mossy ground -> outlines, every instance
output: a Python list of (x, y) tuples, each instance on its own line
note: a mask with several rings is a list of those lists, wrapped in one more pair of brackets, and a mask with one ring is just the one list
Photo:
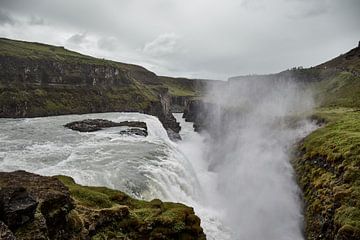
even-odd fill
[(86, 222), (85, 218), (89, 218), (89, 213), (93, 214), (94, 211), (107, 211), (110, 216), (112, 211), (118, 211), (121, 207), (125, 207), (130, 210), (127, 215), (116, 220), (113, 220), (98, 228), (92, 239), (110, 239), (114, 238), (123, 239), (180, 239), (184, 240), (197, 239), (206, 239), (200, 226), (200, 219), (194, 214), (193, 209), (182, 204), (178, 203), (163, 202), (157, 199), (150, 201), (137, 200), (120, 191), (102, 187), (95, 187), (83, 186), (76, 184), (72, 178), (64, 176), (57, 176), (57, 178), (65, 184), (69, 188), (71, 195), (74, 199), (76, 204), (75, 213), (73, 217), (74, 222)]
[(350, 108), (323, 108), (318, 110), (315, 114), (318, 119), (324, 119), (327, 124), (305, 138), (300, 147), (301, 154), (294, 162), (295, 169), (299, 178), (299, 182), (304, 191), (304, 197), (306, 204), (307, 234), (309, 239), (360, 239), (360, 111)]
[(181, 78), (162, 77), (164, 76), (160, 77), (159, 77), (161, 85), (166, 88), (168, 88), (171, 95), (174, 96), (197, 97), (204, 95), (205, 91), (204, 92), (205, 89), (206, 81), (202, 80), (196, 80)]
[(321, 106), (326, 107), (338, 108), (339, 107), (360, 108), (360, 77), (350, 72), (346, 71), (342, 71), (334, 75), (327, 79), (313, 84), (316, 94), (316, 100)]
[(8, 39), (4, 38), (0, 38), (0, 56), (5, 56), (14, 57), (33, 60), (52, 60), (69, 63), (76, 64), (86, 64), (104, 66), (120, 67), (125, 69), (142, 68), (142, 67), (130, 64), (123, 63), (107, 60), (84, 55), (80, 53), (68, 50), (61, 46), (56, 46), (50, 45), (34, 42), (28, 42)]

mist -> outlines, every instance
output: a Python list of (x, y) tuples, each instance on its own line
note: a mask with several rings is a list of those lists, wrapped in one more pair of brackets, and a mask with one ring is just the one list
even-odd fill
[(212, 187), (205, 186), (204, 189), (211, 189), (207, 195), (210, 199), (209, 203), (212, 208), (222, 212), (222, 220), (225, 225), (230, 227), (231, 239), (254, 240), (298, 240), (303, 239), (303, 221), (301, 201), (301, 194), (295, 180), (292, 167), (290, 163), (291, 151), (297, 141), (316, 128), (315, 124), (305, 118), (306, 114), (314, 107), (312, 93), (300, 85), (290, 80), (276, 81), (251, 79), (230, 82), (222, 87), (209, 88), (207, 92), (206, 101), (210, 107), (204, 108), (206, 131), (201, 135), (205, 136), (204, 159), (207, 163), (208, 171), (213, 173), (217, 183), (211, 180)]

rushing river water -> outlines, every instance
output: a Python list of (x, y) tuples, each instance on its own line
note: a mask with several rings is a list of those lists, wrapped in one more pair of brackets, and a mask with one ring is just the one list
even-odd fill
[[(242, 154), (232, 158), (238, 162), (231, 168), (234, 172), (225, 172), (221, 169), (211, 169), (209, 155), (217, 156), (213, 149), (209, 149), (208, 139), (193, 131), (192, 124), (184, 121), (179, 113), (174, 115), (182, 126), (181, 135), (183, 140), (176, 143), (170, 141), (164, 128), (156, 117), (137, 113), (101, 113), (99, 114), (73, 115), (25, 119), (0, 119), (0, 171), (11, 171), (20, 169), (44, 175), (56, 175), (61, 174), (73, 177), (76, 182), (84, 185), (105, 186), (123, 191), (135, 197), (147, 200), (157, 198), (167, 201), (181, 202), (194, 207), (196, 214), (200, 216), (207, 238), (215, 240), (236, 239), (247, 239), (263, 240), (263, 236), (274, 229), (281, 234), (276, 228), (281, 228), (282, 222), (293, 224), (294, 217), (283, 216), (281, 206), (273, 209), (268, 203), (277, 202), (281, 204), (289, 202), (276, 198), (291, 199), (293, 193), (291, 189), (279, 196), (277, 189), (284, 187), (281, 185), (273, 186), (274, 194), (267, 192), (266, 199), (257, 199), (255, 190), (245, 187), (254, 183), (262, 192), (264, 186), (279, 175), (290, 176), (284, 179), (291, 181), (291, 169), (282, 169), (277, 160), (271, 165), (267, 162), (258, 161), (258, 165), (245, 164), (236, 158)], [(117, 127), (89, 133), (82, 133), (64, 128), (63, 124), (88, 118), (98, 118), (111, 120), (116, 122), (130, 120), (143, 121), (147, 123), (149, 136), (145, 137), (119, 135), (121, 128)], [(219, 160), (226, 164), (231, 155), (222, 152), (224, 156)], [(261, 178), (259, 174), (265, 167), (270, 171)], [(271, 217), (275, 223), (261, 222), (261, 216), (266, 220)], [(264, 147), (263, 155), (257, 155), (265, 158), (269, 155)], [(292, 239), (293, 234), (287, 234), (283, 239)], [(298, 213), (298, 209), (290, 211), (290, 215)], [(299, 224), (299, 218), (295, 216), (295, 225)], [(307, 127), (302, 135), (312, 129)], [(301, 231), (300, 226), (295, 226), (296, 231)], [(275, 234), (271, 239), (281, 239)], [(258, 222), (260, 229), (252, 225)], [(284, 186), (294, 186), (292, 182)], [(291, 204), (282, 209), (295, 206)], [(243, 168), (238, 176), (239, 168)], [(265, 231), (260, 235), (258, 231)], [(254, 198), (249, 202), (249, 197)]]
[[(102, 113), (98, 114), (72, 115), (25, 119), (0, 119), (0, 171), (24, 170), (44, 175), (56, 175), (61, 174), (73, 177), (76, 182), (84, 185), (105, 186), (121, 190), (137, 198), (148, 199), (158, 198), (168, 201), (182, 202), (194, 207), (197, 213), (202, 219), (202, 224), (210, 239), (224, 239), (228, 238), (220, 221), (219, 213), (207, 206), (202, 185), (215, 180), (204, 164), (201, 148), (204, 139), (192, 130), (192, 124), (183, 121), (180, 114), (176, 114), (177, 119), (181, 122), (182, 128), (181, 134), (184, 140), (178, 143), (170, 141), (164, 128), (156, 117), (137, 113)], [(95, 132), (83, 133), (64, 128), (63, 125), (70, 122), (88, 118), (100, 118), (119, 122), (129, 120), (143, 121), (147, 123), (149, 136), (145, 137), (119, 135), (120, 127), (110, 128)]]

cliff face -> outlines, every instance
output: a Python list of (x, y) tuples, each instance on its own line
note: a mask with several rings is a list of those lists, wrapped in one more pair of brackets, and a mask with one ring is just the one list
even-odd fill
[(156, 75), (139, 66), (108, 61), (94, 58), (66, 50), (64, 48), (35, 43), (29, 43), (4, 39), (0, 39), (0, 117), (35, 117), (65, 114), (76, 114), (97, 112), (124, 111), (136, 111), (154, 115), (158, 117), (166, 129), (178, 133), (180, 129), (179, 125), (171, 113), (171, 98), (168, 92), (168, 88), (164, 88)]
[(35, 239), (135, 239), (143, 240), (150, 239), (181, 239), (185, 240), (206, 239), (200, 224), (200, 220), (194, 213), (193, 209), (182, 204), (163, 202), (157, 199), (148, 202), (134, 199), (119, 191), (101, 187), (89, 187), (78, 185), (71, 178), (63, 176), (51, 177), (46, 177), (22, 171), (8, 173), (0, 172), (0, 238), (8, 240)]
[(1, 67), (0, 78), (2, 79), (2, 83), (6, 85), (13, 83), (17, 83), (32, 84), (46, 86), (64, 86), (68, 85), (81, 87), (82, 86), (115, 86), (128, 85), (132, 83), (130, 79), (129, 73), (122, 69), (117, 68), (113, 66), (102, 65), (93, 65), (82, 63), (74, 63), (58, 61), (50, 59), (49, 60), (43, 59), (34, 60), (30, 59), (5, 56), (0, 56)]

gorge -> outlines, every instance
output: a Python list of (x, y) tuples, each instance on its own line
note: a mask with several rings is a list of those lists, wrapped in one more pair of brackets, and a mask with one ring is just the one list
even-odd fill
[[(228, 82), (164, 77), (160, 77), (139, 66), (98, 59), (72, 52), (60, 47), (4, 39), (0, 39), (0, 170), (0, 195), (5, 193), (11, 182), (7, 174), (24, 178), (20, 184), (39, 203), (35, 215), (18, 226), (9, 224), (2, 208), (0, 219), (18, 239), (33, 239), (25, 233), (40, 230), (36, 222), (45, 219), (47, 229), (38, 234), (47, 239), (87, 239), (205, 239), (241, 239), (267, 240), (308, 239), (357, 239), (360, 235), (359, 207), (358, 124), (360, 51), (359, 47), (326, 63), (308, 69), (296, 68), (272, 75), (254, 75), (231, 78)], [(17, 170), (55, 177), (43, 180), (60, 187), (67, 198), (68, 206), (75, 204), (65, 215), (64, 229), (72, 228), (70, 236), (54, 234), (54, 226), (49, 225), (47, 212), (41, 209), (42, 195), (36, 192), (26, 179), (39, 178)], [(114, 122), (146, 122), (147, 136), (121, 135), (124, 126), (114, 126), (91, 132), (79, 132), (63, 127), (69, 123), (87, 119), (102, 119)], [(92, 217), (94, 212), (105, 219), (97, 223)], [(173, 141), (178, 134), (182, 141)], [(178, 205), (162, 201), (181, 202)], [(1, 200), (1, 208), (6, 200)]]

